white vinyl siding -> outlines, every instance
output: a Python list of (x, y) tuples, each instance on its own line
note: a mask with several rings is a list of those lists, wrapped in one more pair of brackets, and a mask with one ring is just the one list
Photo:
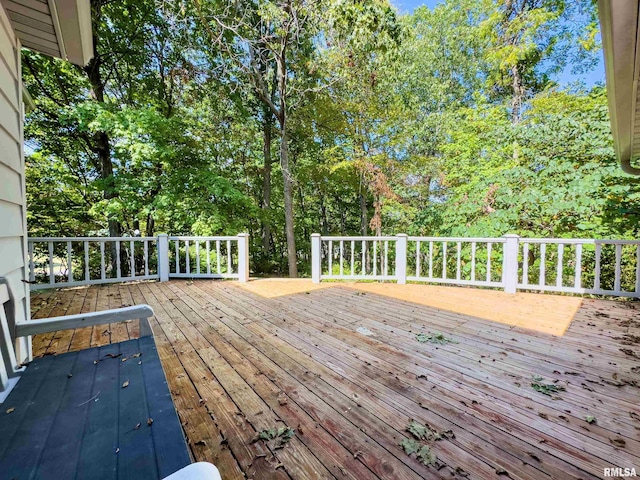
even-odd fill
[[(28, 295), (27, 285), (22, 281), (26, 279), (25, 263), (26, 259), (26, 201), (24, 172), (25, 166), (22, 150), (22, 122), (20, 64), (20, 45), (8, 19), (5, 9), (0, 4), (0, 276), (8, 278), (12, 293), (15, 297), (15, 318), (9, 319), (9, 323), (28, 320), (29, 316)], [(18, 361), (24, 361), (29, 355), (29, 347), (27, 341), (21, 340), (17, 346)]]

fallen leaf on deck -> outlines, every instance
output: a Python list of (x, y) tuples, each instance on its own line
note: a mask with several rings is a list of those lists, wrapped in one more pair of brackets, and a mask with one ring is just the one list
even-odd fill
[(593, 424), (597, 423), (597, 420), (595, 416), (588, 415), (585, 419), (589, 424)]
[(7, 415), (8, 414), (9, 414), (15, 411), (15, 409), (16, 408), (12, 407), (6, 410)]
[(125, 388), (129, 386), (129, 380), (125, 381), (122, 385), (122, 388)]
[(148, 418), (147, 421), (147, 425), (150, 426), (153, 424), (153, 420), (152, 418)]
[(73, 376), (70, 372), (68, 375), (67, 373), (67, 378), (72, 378)]
[(141, 425), (140, 421), (139, 424), (138, 422), (134, 428), (134, 430), (138, 430), (141, 426)]
[(202, 440), (200, 440), (196, 442), (195, 441), (195, 445), (207, 446), (206, 441)]
[(143, 354), (140, 352), (138, 353), (137, 353), (131, 356), (133, 358), (137, 358), (141, 356)]
[(121, 356), (123, 354), (121, 353), (115, 354), (109, 353), (104, 356), (106, 357), (113, 358), (117, 358)]
[(498, 467), (495, 471), (496, 474), (499, 475), (509, 476), (509, 474), (505, 469)]
[(119, 447), (115, 449), (115, 452), (116, 454), (119, 453), (120, 449)]
[(405, 438), (400, 445), (404, 450), (407, 455), (418, 452), (420, 445), (417, 441), (413, 439)]

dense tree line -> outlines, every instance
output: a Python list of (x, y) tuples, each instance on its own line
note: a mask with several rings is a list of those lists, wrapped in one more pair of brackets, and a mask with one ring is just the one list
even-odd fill
[(449, 0), (430, 10), (423, 6), (410, 15), (399, 15), (387, 0), (260, 0), (245, 2), (123, 0), (119, 2), (92, 0), (95, 56), (83, 69), (28, 51), (23, 51), (23, 78), (36, 103), (26, 122), (28, 219), (31, 236), (124, 235), (132, 232), (213, 235), (249, 232), (252, 240), (252, 268), (259, 273), (307, 272), (310, 234), (398, 234), (493, 236), (511, 232), (527, 236), (635, 237), (639, 234), (640, 187), (618, 169), (614, 158), (604, 86), (558, 85), (554, 80), (563, 70), (589, 71), (598, 57), (597, 17), (592, 1), (528, 0)]

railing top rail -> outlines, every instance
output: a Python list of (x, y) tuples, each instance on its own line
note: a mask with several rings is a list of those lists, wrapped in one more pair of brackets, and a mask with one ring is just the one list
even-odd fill
[(397, 241), (399, 237), (395, 236), (321, 236), (321, 241), (384, 241)]
[(236, 240), (240, 237), (236, 236), (169, 236), (168, 239), (174, 241), (178, 240), (179, 241), (184, 241), (186, 240), (193, 241), (220, 240)]
[(152, 241), (157, 240), (157, 237), (133, 237), (128, 236), (124, 237), (29, 237), (27, 241), (34, 242), (66, 242), (70, 241), (75, 242), (83, 241), (98, 242), (121, 241)]
[(410, 241), (416, 241), (427, 242), (432, 241), (437, 242), (441, 242), (445, 241), (450, 242), (464, 242), (469, 243), (473, 242), (480, 243), (505, 243), (506, 239), (502, 237), (496, 237), (492, 238), (486, 237), (481, 237), (477, 238), (471, 237), (429, 237), (413, 236), (409, 236), (408, 239)]
[(623, 240), (601, 239), (581, 239), (559, 238), (533, 238), (519, 237), (519, 243), (547, 244), (551, 243), (552, 244), (590, 244), (595, 245), (599, 244), (618, 245), (640, 245), (640, 240)]

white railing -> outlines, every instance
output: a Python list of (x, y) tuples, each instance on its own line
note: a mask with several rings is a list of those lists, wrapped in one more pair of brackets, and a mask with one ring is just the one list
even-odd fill
[(619, 296), (640, 297), (640, 241), (624, 240), (553, 239), (520, 238), (519, 243), (519, 254), (518, 289)]
[(29, 281), (33, 290), (39, 289), (154, 279), (166, 281), (170, 278), (232, 278), (247, 282), (249, 275), (249, 245), (247, 233), (234, 236), (198, 237), (188, 237), (160, 235), (156, 237), (41, 237), (28, 239)]
[(32, 289), (37, 289), (139, 280), (159, 278), (157, 258), (158, 246), (158, 237), (40, 237), (28, 239), (29, 278)]
[[(398, 270), (396, 262), (399, 237), (373, 237), (369, 236), (351, 237), (323, 237), (317, 236), (319, 243), (322, 277), (326, 279), (362, 279), (385, 280), (397, 280), (396, 274)], [(399, 241), (406, 246), (406, 235)]]
[(504, 246), (507, 242), (507, 238), (485, 238), (437, 237), (409, 237), (408, 262), (407, 280), (434, 283), (496, 287), (504, 287), (503, 274)]
[(634, 240), (552, 239), (521, 238), (515, 234), (497, 238), (434, 237), (409, 237), (404, 234), (382, 237), (321, 236), (315, 233), (312, 237), (312, 280), (317, 283), (323, 280), (376, 280), (403, 283), (410, 281), (445, 284), (502, 288), (510, 294), (520, 290), (530, 290), (618, 296), (640, 297), (640, 241)]
[(169, 278), (227, 278), (240, 279), (243, 273), (248, 276), (248, 236), (241, 234), (237, 236), (218, 236), (206, 237), (184, 236), (168, 236), (170, 257)]

